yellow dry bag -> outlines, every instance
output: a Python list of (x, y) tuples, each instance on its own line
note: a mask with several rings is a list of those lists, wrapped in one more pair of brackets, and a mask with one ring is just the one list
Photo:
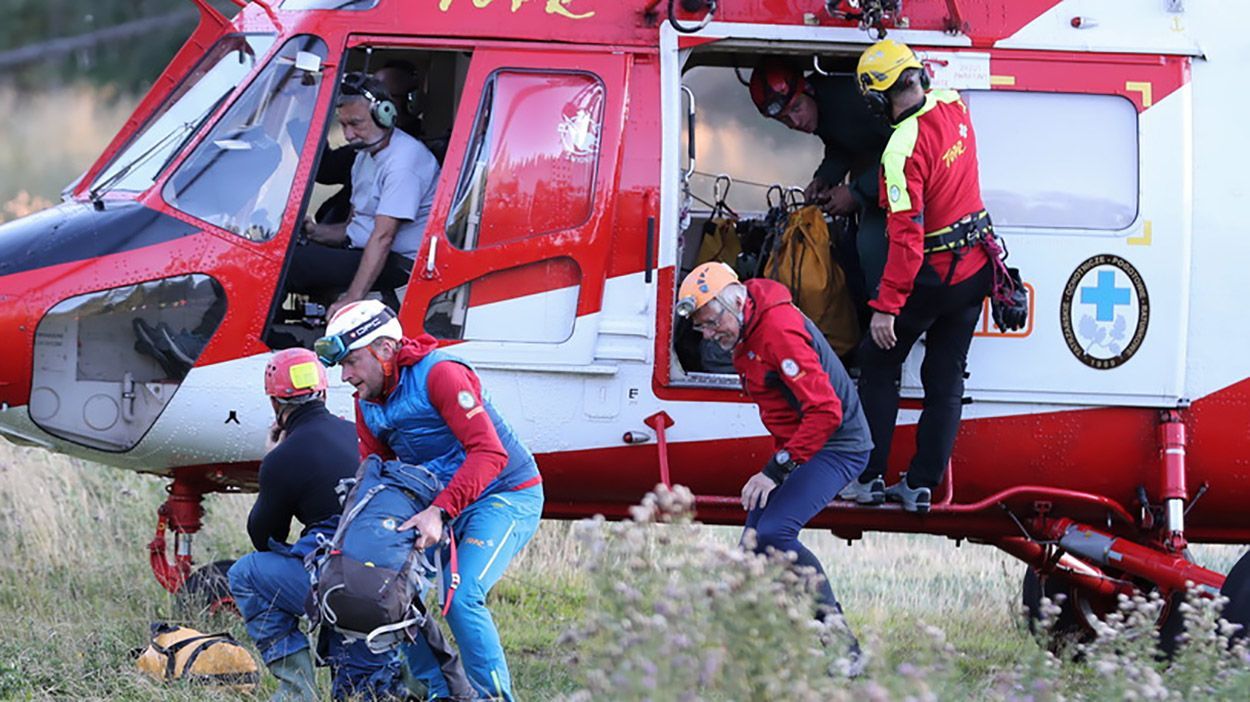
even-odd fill
[(829, 230), (821, 209), (816, 206), (806, 206), (791, 214), (785, 230), (766, 266), (765, 276), (781, 283), (790, 290), (795, 303), (819, 328), (837, 354), (843, 356), (855, 348), (859, 340), (859, 327), (855, 310), (847, 285), (845, 272), (832, 258)]
[(228, 633), (204, 634), (191, 628), (163, 623), (153, 623), (151, 643), (140, 653), (137, 663), (139, 670), (160, 681), (185, 680), (192, 682), (230, 687), (241, 692), (252, 692), (257, 688), (259, 681), (259, 668), (253, 656)]

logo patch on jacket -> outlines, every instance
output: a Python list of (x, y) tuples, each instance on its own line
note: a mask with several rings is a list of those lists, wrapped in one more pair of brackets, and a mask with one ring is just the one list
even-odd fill
[(470, 391), (463, 390), (458, 393), (458, 403), (464, 410), (472, 409), (477, 404), (476, 399)]
[(799, 376), (800, 368), (795, 360), (787, 358), (782, 360), (780, 367), (783, 373), (787, 376), (793, 378)]

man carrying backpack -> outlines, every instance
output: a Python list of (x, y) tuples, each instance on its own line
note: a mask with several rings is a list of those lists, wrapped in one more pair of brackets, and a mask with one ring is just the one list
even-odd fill
[(878, 172), (882, 152), (890, 136), (890, 130), (869, 112), (853, 77), (841, 74), (804, 76), (798, 65), (786, 58), (770, 56), (762, 59), (750, 75), (749, 88), (752, 101), (763, 116), (779, 121), (791, 129), (816, 135), (824, 143), (824, 156), (805, 192), (805, 199), (831, 215), (844, 216), (858, 213), (857, 253), (868, 298), (875, 292), (886, 260), (885, 213), (878, 201)]
[[(313, 351), (292, 348), (273, 355), (265, 369), (265, 388), (276, 417), (269, 437), (272, 448), (262, 461), (259, 473), (259, 494), (248, 518), (247, 531), (257, 551), (237, 560), (228, 573), (230, 590), (263, 659), (280, 684), (273, 699), (288, 702), (317, 700), (313, 659), (307, 636), (298, 627), (311, 585), (302, 558), (316, 547), (318, 535), (333, 536), (341, 508), (334, 489), (341, 479), (353, 477), (358, 467), (357, 441), (352, 423), (330, 414), (324, 403), (327, 376)], [(402, 665), (397, 653), (371, 654), (362, 640), (346, 646), (332, 639), (329, 656), (334, 678), (334, 699), (360, 694), (372, 699), (404, 699), (406, 691), (401, 682)], [(286, 544), (293, 516), (306, 526), (294, 544)]]
[(485, 604), (486, 595), (537, 528), (544, 500), (541, 480), (533, 457), (490, 403), (476, 374), (466, 362), (437, 349), (437, 341), (427, 334), (407, 339), (394, 312), (380, 302), (365, 300), (343, 306), (329, 322), (325, 336), (315, 343), (316, 354), (326, 366), (341, 365), (343, 380), (356, 388), (357, 429), (361, 457), (372, 455), (427, 467), (446, 485), (430, 506), (405, 521), (399, 528), (418, 530), (417, 548), (438, 545), (447, 526), (452, 540), (442, 548), (447, 620), (460, 648), (464, 668), (475, 690), (485, 697), (512, 700), (511, 679), (495, 625)]

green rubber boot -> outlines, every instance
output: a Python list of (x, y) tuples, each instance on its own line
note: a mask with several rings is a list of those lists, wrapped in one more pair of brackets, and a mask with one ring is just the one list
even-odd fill
[(307, 648), (272, 662), (268, 667), (270, 671), (280, 682), (279, 688), (269, 702), (315, 702), (318, 698), (316, 688), (315, 673), (311, 651)]

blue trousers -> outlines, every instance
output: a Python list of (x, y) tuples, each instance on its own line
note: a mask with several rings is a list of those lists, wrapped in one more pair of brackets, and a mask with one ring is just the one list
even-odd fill
[[(486, 595), (503, 574), (508, 565), (535, 533), (542, 513), (544, 498), (542, 486), (538, 485), (522, 490), (493, 494), (479, 499), (463, 511), (451, 524), (457, 542), (460, 581), (447, 616), (447, 622), (456, 640), (467, 677), (480, 696), (513, 700), (510, 672), (493, 618), (485, 605)], [(410, 667), (417, 677), (428, 677), (433, 660), (426, 646), (419, 642), (406, 650)], [(445, 547), (442, 554), (444, 587), (451, 582), (449, 549)]]
[(828, 505), (845, 486), (863, 472), (868, 462), (869, 452), (848, 453), (825, 449), (794, 470), (783, 483), (769, 494), (765, 507), (752, 509), (746, 518), (746, 529), (756, 529), (756, 552), (764, 553), (769, 547), (782, 552), (793, 552), (797, 554), (797, 565), (813, 568), (823, 580), (817, 592), (818, 617), (822, 619), (830, 612), (841, 612), (826, 574), (819, 560), (797, 538), (802, 527)]
[[(309, 641), (298, 625), (311, 587), (308, 573), (304, 568), (298, 543), (293, 553), (257, 552), (246, 555), (233, 565), (228, 574), (231, 593), (245, 621), (247, 632), (255, 643), (266, 665), (285, 657), (309, 648)], [(397, 652), (371, 653), (362, 639), (348, 644), (336, 633), (330, 640), (329, 661), (334, 679), (332, 695), (337, 701), (357, 694), (369, 698), (385, 698), (390, 694), (402, 700), (402, 662)], [(440, 673), (436, 681), (426, 681), (437, 695), (437, 683), (443, 679)]]

